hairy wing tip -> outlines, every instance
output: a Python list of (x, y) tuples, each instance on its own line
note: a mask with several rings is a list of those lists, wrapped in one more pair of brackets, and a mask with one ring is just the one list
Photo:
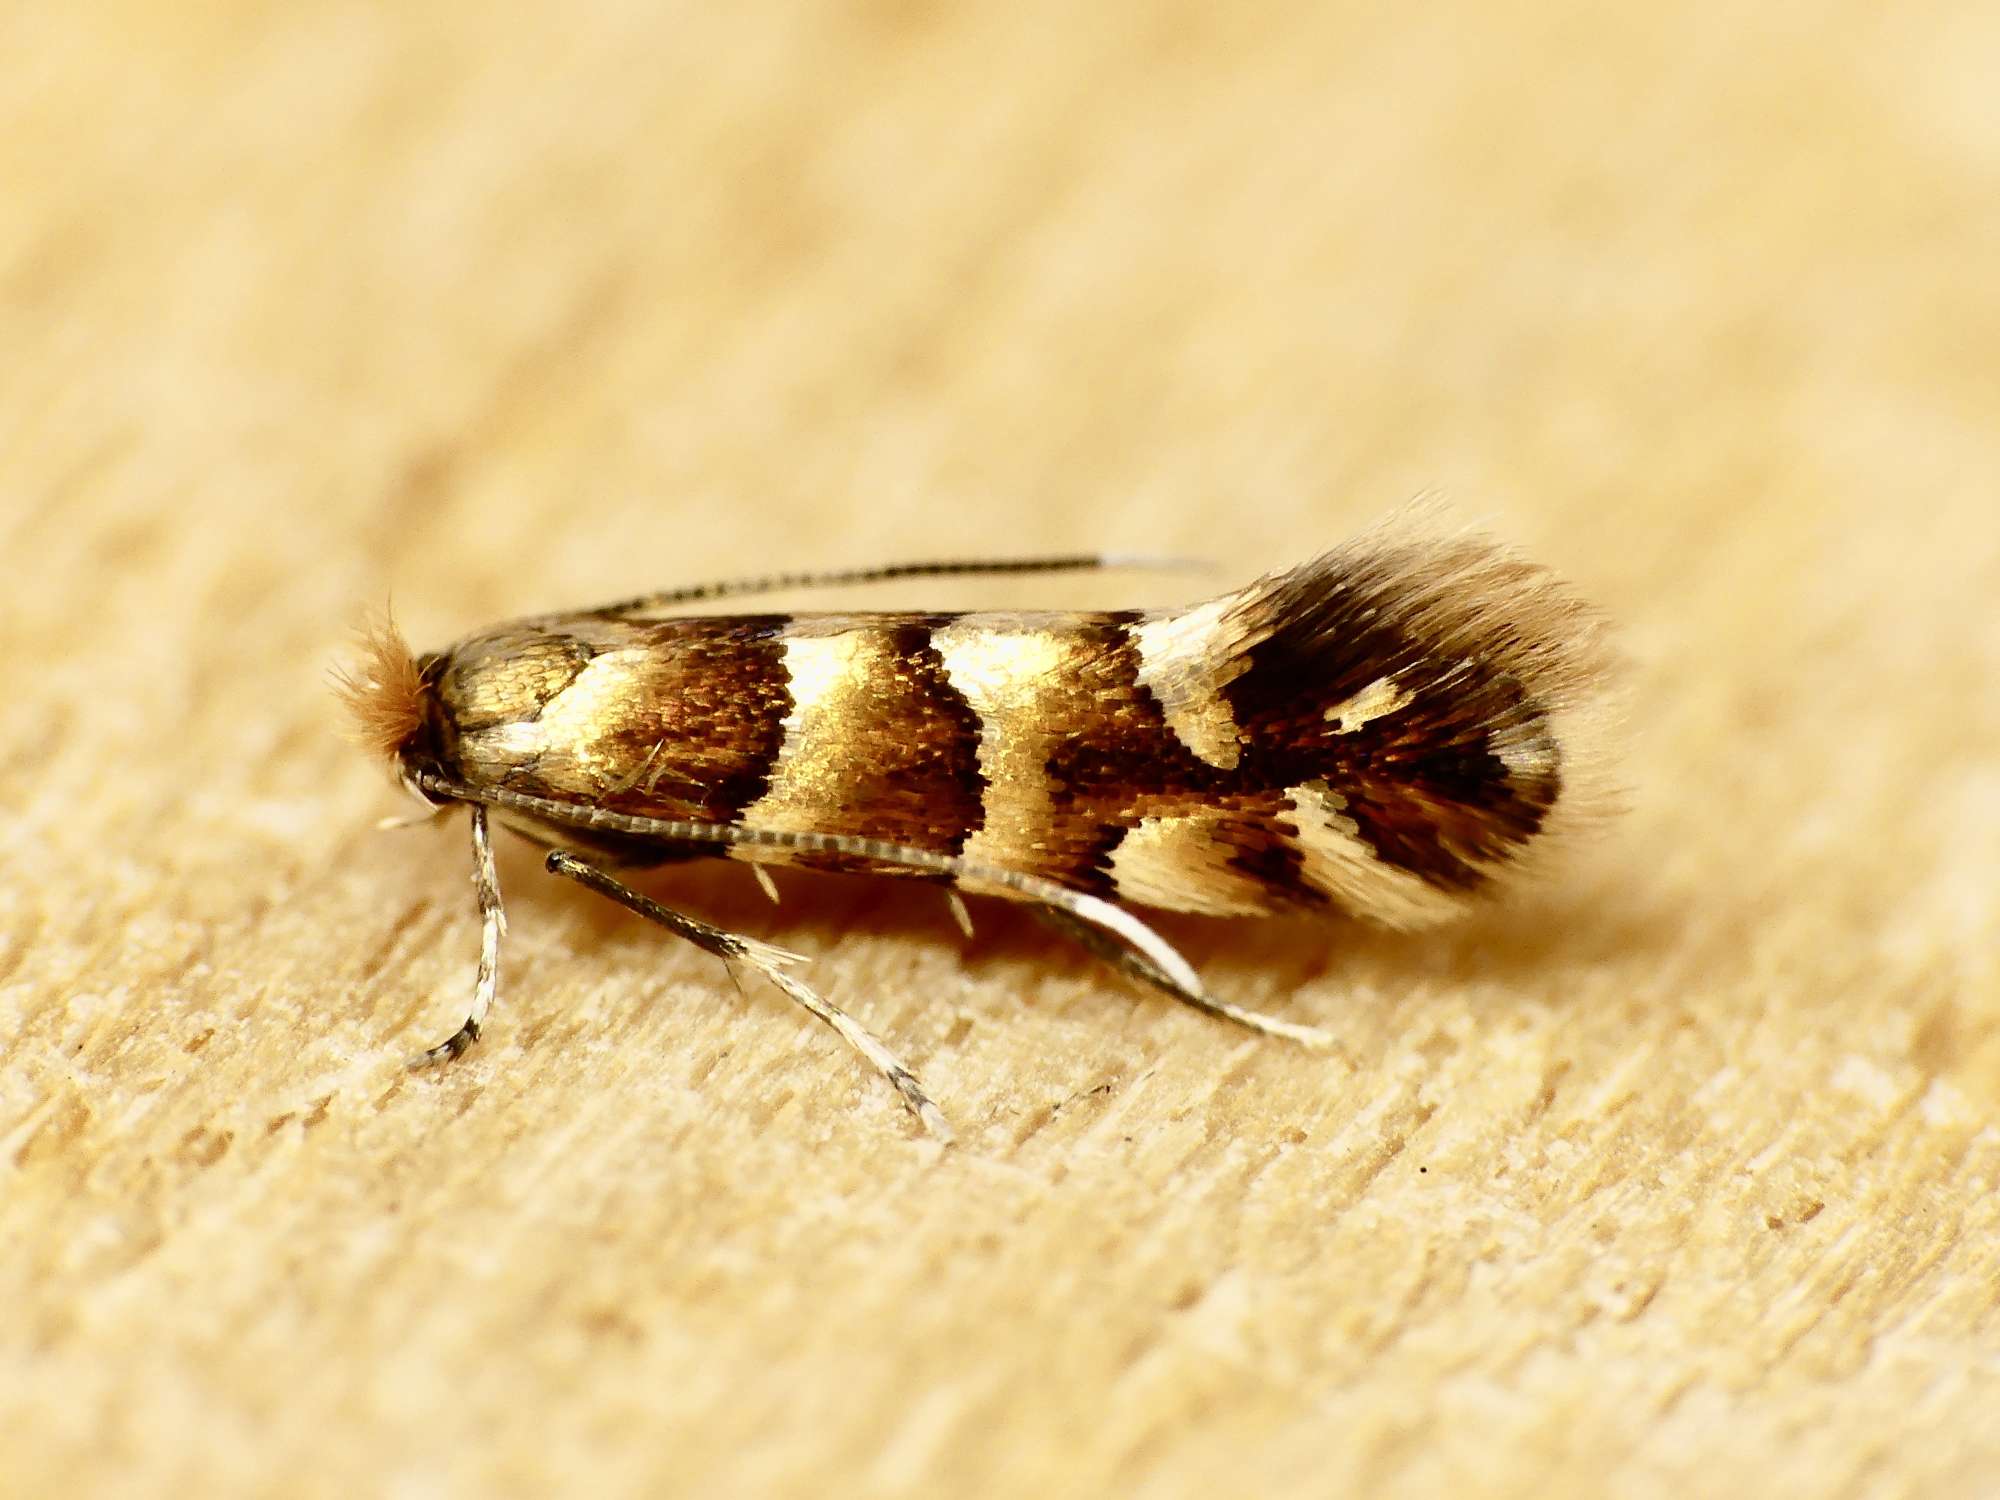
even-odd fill
[(1609, 618), (1553, 569), (1525, 557), (1509, 543), (1462, 519), (1433, 497), (1424, 497), (1306, 567), (1360, 586), (1418, 640), (1441, 652), (1458, 652), (1492, 662), (1521, 680), (1539, 700), (1554, 708), (1585, 705), (1611, 691), (1620, 673)]
[[(1497, 892), (1534, 881), (1580, 833), (1594, 830), (1624, 805), (1615, 770), (1623, 743), (1624, 665), (1608, 616), (1557, 573), (1432, 501), (1413, 505), (1318, 558), (1254, 586), (1253, 614), (1263, 615), (1262, 629), (1281, 645), (1279, 678), (1293, 689), (1324, 661), (1350, 687), (1378, 674), (1399, 682), (1406, 671), (1429, 680), (1441, 706), (1460, 731), (1498, 735), (1534, 722), (1548, 738), (1559, 780), (1531, 836), (1498, 842), (1478, 860), (1481, 891)], [(1458, 711), (1449, 703), (1465, 668), (1472, 682), (1508, 680), (1522, 692), (1531, 714), (1525, 720), (1507, 697), (1475, 692)], [(1370, 639), (1379, 655), (1350, 660), (1357, 642)], [(1460, 823), (1477, 833), (1477, 809), (1461, 810)]]

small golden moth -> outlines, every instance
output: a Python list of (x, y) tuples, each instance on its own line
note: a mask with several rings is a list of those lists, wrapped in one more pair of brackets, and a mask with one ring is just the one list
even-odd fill
[(1320, 1046), (1324, 1033), (1220, 1000), (1131, 905), (1227, 916), (1334, 909), (1404, 928), (1444, 919), (1519, 873), (1593, 806), (1588, 783), (1606, 659), (1600, 618), (1551, 575), (1479, 535), (1398, 520), (1302, 565), (1186, 608), (1114, 612), (668, 614), (677, 606), (782, 587), (1117, 566), (1109, 557), (913, 564), (702, 585), (498, 625), (419, 658), (385, 620), (337, 683), (363, 736), (430, 808), (469, 807), (484, 939), (474, 998), (461, 1027), (417, 1061), (454, 1058), (477, 1038), (494, 997), (504, 916), (487, 832), (489, 815), (549, 850), (546, 865), (726, 960), (762, 973), (865, 1054), (934, 1134), (949, 1138), (944, 1117), (911, 1072), (857, 1022), (788, 972), (803, 956), (669, 911), (605, 871), (710, 856), (834, 871), (927, 877), (959, 891), (1023, 902), (1129, 974), (1198, 1009), (1265, 1033)]

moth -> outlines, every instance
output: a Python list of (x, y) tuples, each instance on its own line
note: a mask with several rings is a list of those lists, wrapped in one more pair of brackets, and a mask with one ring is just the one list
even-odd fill
[(611, 873), (709, 856), (750, 862), (767, 889), (772, 864), (941, 882), (964, 921), (961, 892), (1021, 902), (1134, 978), (1214, 1017), (1315, 1047), (1326, 1033), (1219, 998), (1133, 907), (1229, 916), (1336, 910), (1404, 929), (1444, 920), (1519, 877), (1593, 809), (1590, 775), (1606, 670), (1602, 620), (1555, 577), (1482, 535), (1405, 516), (1292, 569), (1182, 608), (1101, 612), (674, 613), (688, 606), (776, 589), (1114, 566), (1112, 557), (918, 563), (709, 583), (497, 625), (418, 657), (385, 618), (337, 681), (360, 734), (430, 810), (468, 808), (483, 939), (473, 997), (462, 1025), (415, 1062), (453, 1059), (479, 1037), (495, 997), (504, 914), (488, 828), (493, 819), (546, 849), (546, 866), (740, 968), (760, 973), (863, 1053), (933, 1134), (949, 1138), (945, 1117), (909, 1068), (853, 1018), (790, 972), (804, 956), (664, 907)]

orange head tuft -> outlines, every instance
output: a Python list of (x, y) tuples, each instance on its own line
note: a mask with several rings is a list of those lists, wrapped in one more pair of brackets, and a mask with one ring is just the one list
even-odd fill
[(386, 611), (379, 617), (365, 622), (358, 632), (359, 655), (353, 660), (336, 666), (331, 673), (333, 689), (353, 715), (353, 738), (391, 759), (423, 724), (423, 690), (418, 665), (404, 638)]

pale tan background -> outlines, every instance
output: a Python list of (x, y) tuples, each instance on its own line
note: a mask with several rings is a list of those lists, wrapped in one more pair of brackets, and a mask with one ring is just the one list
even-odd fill
[[(1406, 7), (1325, 5), (384, 6), (13, 5), (0, 15), (0, 627), (0, 1471), (7, 1494), (916, 1494), (1974, 1495), (2000, 1493), (2000, 104), (2000, 11), (1990, 4)], [(967, 946), (929, 891), (794, 879), (772, 913), (739, 869), (680, 874), (664, 887), (693, 908), (819, 954), (812, 972), (921, 1066), (963, 1134), (943, 1156), (821, 1029), (506, 851), (515, 933), (490, 1038), (446, 1077), (405, 1078), (398, 1059), (453, 1024), (477, 947), (461, 828), (372, 832), (402, 801), (337, 731), (322, 672), (358, 612), (389, 594), (427, 644), (500, 616), (757, 567), (1076, 547), (1154, 547), (1212, 556), (1227, 581), (1294, 559), (1431, 487), (1559, 566), (1621, 618), (1633, 664), (1632, 814), (1541, 897), (1432, 939), (1329, 926), (1169, 926), (1223, 992), (1331, 1026), (1331, 1060), (1257, 1043), (1120, 986), (1028, 920), (987, 906)], [(1158, 599), (1184, 583), (1114, 578), (1036, 592), (1081, 604)], [(992, 602), (990, 590), (917, 590), (897, 603)]]

